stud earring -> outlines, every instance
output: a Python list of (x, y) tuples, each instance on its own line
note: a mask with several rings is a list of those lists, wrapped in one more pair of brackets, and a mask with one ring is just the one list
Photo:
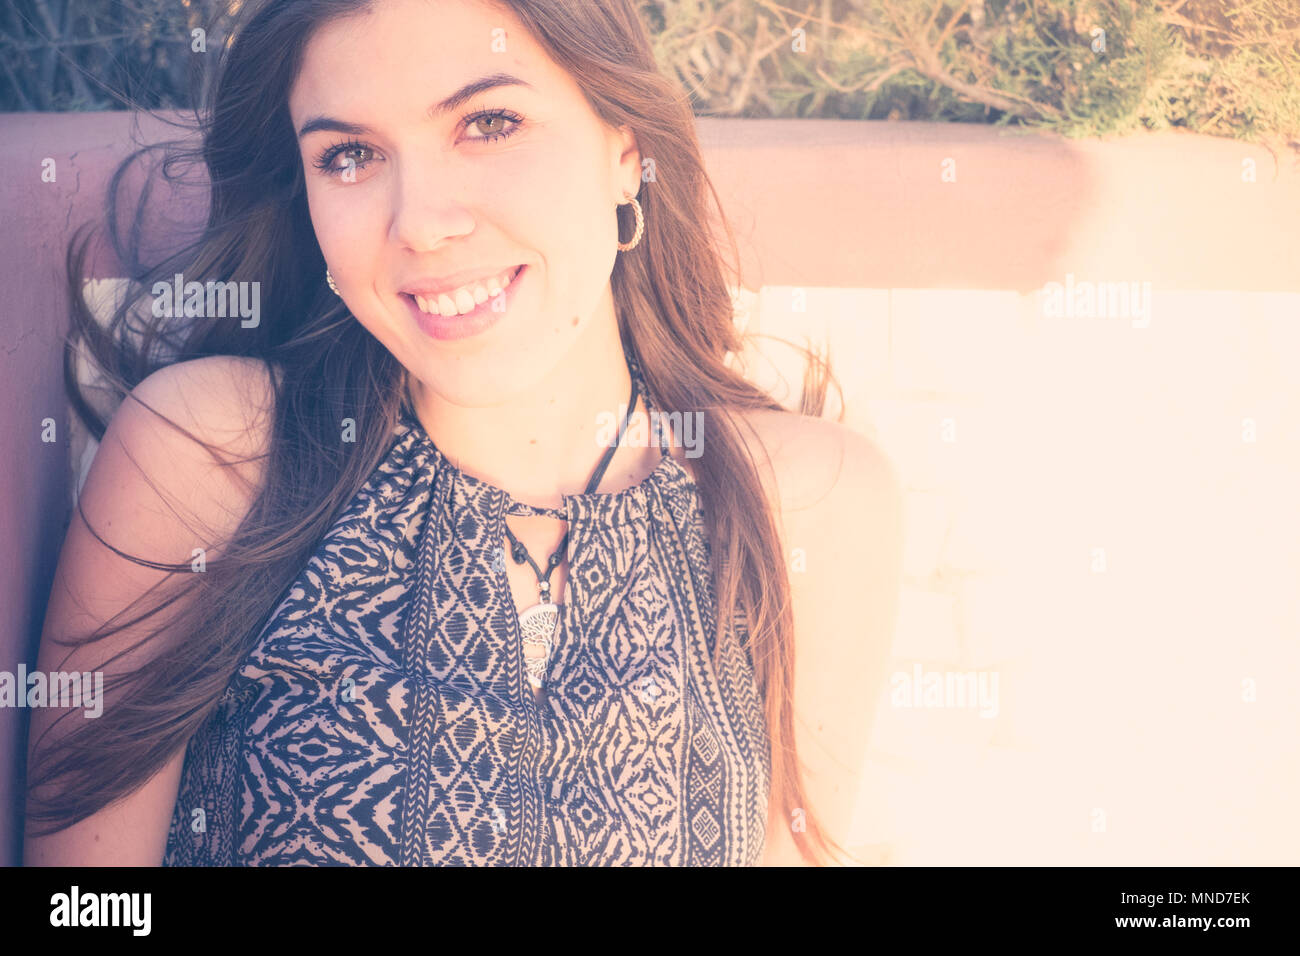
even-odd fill
[(326, 274), (326, 278), (329, 288), (337, 295), (341, 295), (329, 270), (327, 267)]
[(621, 206), (630, 204), (633, 206), (636, 218), (636, 228), (635, 233), (630, 242), (626, 243), (618, 242), (618, 249), (621, 251), (630, 251), (638, 245), (642, 237), (644, 229), (644, 218), (641, 206), (635, 197), (625, 193), (628, 202), (618, 204)]

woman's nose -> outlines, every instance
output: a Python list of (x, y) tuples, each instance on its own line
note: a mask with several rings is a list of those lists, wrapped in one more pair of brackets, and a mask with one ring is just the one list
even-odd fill
[(465, 190), (457, 186), (454, 176), (442, 174), (425, 166), (407, 166), (394, 177), (391, 236), (394, 241), (417, 251), (430, 251), (446, 239), (470, 233), (474, 227), (474, 218), (464, 200)]

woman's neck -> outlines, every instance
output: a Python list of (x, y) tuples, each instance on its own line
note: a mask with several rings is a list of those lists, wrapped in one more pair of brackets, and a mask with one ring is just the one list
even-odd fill
[[(410, 399), (417, 416), (437, 448), (463, 472), (504, 489), (519, 501), (542, 507), (562, 507), (561, 495), (583, 493), (603, 455), (615, 438), (627, 412), (632, 380), (616, 329), (594, 348), (580, 343), (549, 373), (526, 388), (491, 405), (465, 407), (445, 400), (432, 388), (410, 377)], [(638, 482), (656, 466), (660, 452), (646, 442), (632, 447), (625, 442), (613, 455), (597, 491), (616, 491)], [(646, 405), (639, 394), (633, 416), (644, 416)]]

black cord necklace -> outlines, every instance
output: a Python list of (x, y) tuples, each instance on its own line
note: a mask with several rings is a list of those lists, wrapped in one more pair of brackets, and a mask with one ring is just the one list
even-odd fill
[[(569, 533), (567, 529), (557, 548), (547, 559), (545, 574), (503, 520), (502, 524), (511, 543), (511, 555), (516, 564), (529, 563), (537, 577), (539, 589), (539, 603), (528, 608), (519, 615), (520, 631), (528, 679), (534, 688), (541, 688), (549, 661), (559, 623), (559, 606), (551, 601), (550, 576), (559, 564), (566, 549)], [(619, 429), (617, 439), (603, 455), (586, 487), (585, 494), (590, 494), (595, 490), (622, 441), (638, 399), (637, 379), (633, 374), (631, 395), (624, 419)]]

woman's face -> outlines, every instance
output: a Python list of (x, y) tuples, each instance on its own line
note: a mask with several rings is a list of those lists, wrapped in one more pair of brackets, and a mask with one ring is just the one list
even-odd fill
[[(444, 399), (460, 406), (493, 405), (539, 380), (566, 359), (581, 361), (584, 344), (609, 338), (586, 335), (596, 323), (614, 320), (609, 280), (617, 250), (616, 204), (640, 188), (640, 158), (633, 135), (602, 124), (570, 76), (553, 63), (514, 18), (483, 5), (452, 0), (381, 0), (372, 13), (329, 23), (312, 35), (288, 105), (299, 141), (312, 223), (327, 264), (349, 310), (414, 376)], [(408, 290), (431, 285), (469, 286), (459, 297), (424, 296), (427, 307), (439, 300), (441, 316), (425, 314)], [(439, 112), (436, 105), (476, 81), (504, 75), (522, 82), (489, 86)], [(486, 280), (475, 303), (475, 279), (513, 273), (520, 264), (525, 270), (498, 294)], [(470, 301), (479, 308), (469, 317), (460, 314)]]

